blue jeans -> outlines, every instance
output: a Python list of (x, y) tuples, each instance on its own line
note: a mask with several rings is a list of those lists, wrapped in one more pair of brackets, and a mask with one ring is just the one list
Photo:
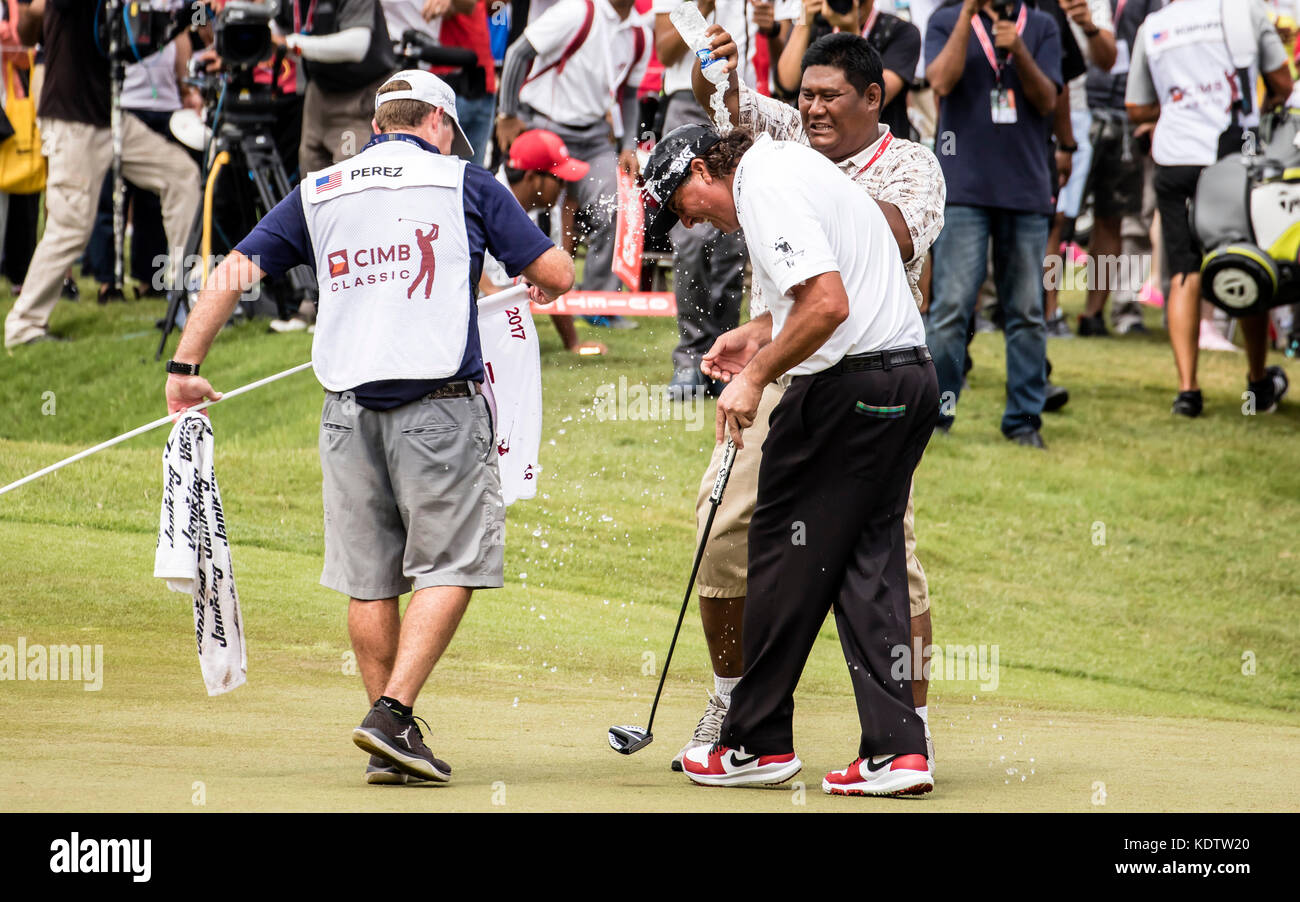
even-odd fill
[(496, 96), (491, 94), (471, 101), (457, 95), (456, 102), (458, 122), (474, 150), (472, 162), (480, 166), (484, 166), (493, 131)]
[(952, 425), (962, 384), (968, 332), (981, 284), (985, 278), (990, 237), (993, 243), (994, 276), (998, 297), (1004, 313), (1007, 376), (1006, 405), (1000, 426), (1005, 436), (1029, 426), (1040, 429), (1046, 382), (1046, 335), (1043, 314), (1043, 264), (1050, 223), (1048, 215), (948, 204), (945, 211), (945, 226), (934, 246), (933, 286), (928, 344), (935, 362), (941, 401), (940, 426)]

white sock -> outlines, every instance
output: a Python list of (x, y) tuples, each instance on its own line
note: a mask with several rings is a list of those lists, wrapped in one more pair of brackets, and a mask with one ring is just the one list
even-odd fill
[(920, 706), (915, 708), (916, 712), (924, 724), (928, 726), (928, 706)]
[(741, 678), (727, 678), (719, 676), (715, 673), (715, 695), (721, 698), (724, 702), (729, 704), (731, 694), (735, 687), (739, 682)]

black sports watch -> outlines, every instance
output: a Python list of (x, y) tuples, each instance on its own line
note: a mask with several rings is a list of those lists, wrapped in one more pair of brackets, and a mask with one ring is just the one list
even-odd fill
[(169, 360), (166, 365), (166, 372), (170, 374), (189, 375), (198, 376), (200, 367), (199, 364), (182, 363), (174, 360)]

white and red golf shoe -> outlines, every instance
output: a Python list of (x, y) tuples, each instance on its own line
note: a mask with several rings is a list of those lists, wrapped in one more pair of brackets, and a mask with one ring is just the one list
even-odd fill
[(777, 755), (764, 755), (750, 754), (742, 748), (733, 749), (716, 743), (711, 746), (704, 746), (689, 750), (682, 760), (683, 770), (692, 781), (700, 785), (715, 786), (777, 785), (791, 779), (802, 769), (802, 763), (794, 752)]
[(917, 754), (875, 756), (857, 759), (845, 769), (832, 771), (826, 775), (822, 783), (823, 792), (834, 795), (856, 795), (889, 796), (917, 795), (930, 792), (934, 785), (933, 777), (928, 768), (925, 755)]

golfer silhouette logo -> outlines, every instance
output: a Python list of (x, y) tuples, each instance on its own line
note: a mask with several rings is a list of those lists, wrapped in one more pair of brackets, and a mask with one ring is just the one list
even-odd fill
[(427, 232), (417, 228), (415, 232), (416, 241), (420, 254), (420, 268), (414, 280), (408, 288), (408, 300), (423, 280), (425, 282), (424, 293), (425, 300), (430, 298), (434, 282), (436, 263), (435, 253), (433, 243), (437, 239), (439, 229), (438, 225), (429, 223), (430, 227)]

